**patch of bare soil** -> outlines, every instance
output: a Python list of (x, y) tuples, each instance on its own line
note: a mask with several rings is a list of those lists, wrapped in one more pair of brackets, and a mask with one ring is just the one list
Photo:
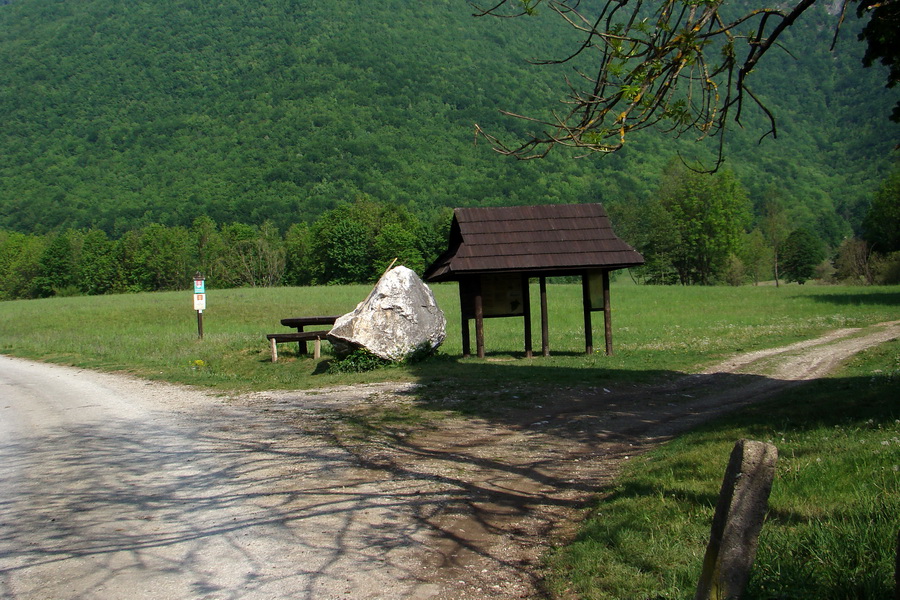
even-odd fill
[[(789, 346), (735, 356), (703, 371), (660, 386), (548, 389), (546, 402), (528, 409), (506, 411), (483, 418), (447, 418), (427, 426), (385, 426), (358, 438), (338, 425), (334, 439), (367, 466), (398, 479), (417, 481), (415, 517), (433, 531), (419, 577), (436, 585), (440, 598), (448, 600), (533, 598), (542, 596), (540, 559), (549, 546), (572, 532), (580, 509), (616, 477), (627, 460), (706, 420), (772, 396), (804, 381), (825, 376), (854, 353), (900, 336), (900, 320), (861, 330), (845, 329)], [(387, 406), (414, 403), (414, 384), (360, 388), (367, 402), (355, 404), (360, 423)], [(346, 406), (346, 389), (319, 394), (322, 408)]]

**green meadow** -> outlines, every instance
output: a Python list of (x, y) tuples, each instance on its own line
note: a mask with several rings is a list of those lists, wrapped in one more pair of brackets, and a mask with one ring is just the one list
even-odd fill
[[(593, 313), (594, 355), (585, 355), (580, 285), (551, 283), (548, 288), (551, 357), (525, 359), (522, 318), (490, 319), (485, 321), (486, 359), (462, 358), (458, 293), (454, 283), (432, 287), (447, 320), (447, 338), (437, 358), (418, 364), (353, 375), (333, 375), (326, 372), (331, 356), (326, 342), (321, 361), (297, 355), (295, 345), (281, 344), (279, 363), (272, 364), (265, 334), (290, 330), (279, 325), (282, 317), (347, 313), (369, 293), (369, 286), (345, 286), (209, 290), (203, 319), (204, 337), (200, 339), (190, 291), (0, 302), (0, 353), (85, 367), (128, 372), (139, 376), (232, 391), (273, 388), (307, 388), (377, 379), (452, 377), (477, 383), (481, 373), (538, 383), (595, 383), (615, 379), (644, 380), (691, 371), (728, 354), (784, 344), (837, 328), (862, 326), (897, 318), (900, 304), (900, 287), (761, 286), (757, 287), (676, 287), (638, 286), (622, 275), (612, 286), (613, 357), (606, 356), (603, 350), (603, 314)], [(536, 285), (533, 290), (533, 347), (539, 356), (541, 344)]]
[[(0, 302), (0, 353), (200, 386), (226, 393), (260, 389), (309, 388), (389, 379), (422, 381), (422, 411), (429, 411), (429, 394), (460, 393), (460, 412), (483, 401), (480, 391), (508, 384), (540, 392), (558, 385), (600, 385), (610, 382), (654, 382), (692, 372), (727, 355), (786, 344), (838, 328), (861, 327), (900, 318), (900, 287), (761, 286), (757, 287), (638, 287), (622, 276), (612, 286), (614, 355), (584, 354), (580, 285), (552, 284), (548, 288), (551, 357), (523, 358), (522, 319), (486, 320), (486, 359), (462, 358), (456, 285), (439, 285), (432, 288), (448, 320), (448, 337), (437, 356), (423, 362), (356, 374), (330, 374), (328, 344), (320, 361), (297, 355), (291, 345), (280, 345), (280, 362), (272, 364), (265, 334), (282, 330), (281, 317), (346, 313), (368, 294), (368, 286), (209, 290), (203, 340), (199, 339), (190, 291)], [(774, 442), (779, 449), (777, 475), (747, 598), (893, 599), (893, 568), (900, 522), (900, 343), (896, 340), (853, 357), (839, 372), (704, 426), (634, 460), (611, 488), (600, 490), (574, 539), (547, 555), (547, 592), (556, 599), (692, 599), (723, 471), (734, 441), (742, 437)], [(603, 349), (602, 313), (594, 313), (594, 346)], [(540, 355), (539, 320), (535, 305), (533, 346)]]

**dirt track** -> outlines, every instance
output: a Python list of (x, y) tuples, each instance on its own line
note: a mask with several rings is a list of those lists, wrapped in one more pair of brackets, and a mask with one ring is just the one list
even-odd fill
[[(698, 374), (656, 387), (568, 389), (538, 407), (479, 419), (448, 419), (429, 429), (393, 428), (359, 442), (348, 428), (346, 416), (365, 416), (366, 411), (416, 402), (416, 384), (385, 384), (309, 392), (271, 392), (224, 399), (173, 386), (1, 358), (0, 481), (6, 495), (0, 506), (0, 596), (14, 598), (262, 598), (505, 599), (533, 597), (540, 589), (539, 559), (549, 540), (563, 533), (578, 508), (614, 477), (627, 459), (702, 421), (825, 374), (853, 353), (900, 336), (900, 321), (860, 330), (844, 330), (788, 347), (737, 356)], [(48, 399), (37, 401), (38, 387), (51, 387)]]
[[(699, 423), (807, 381), (827, 375), (849, 357), (869, 347), (900, 337), (900, 320), (864, 330), (844, 329), (789, 346), (735, 356), (696, 375), (685, 376), (664, 386), (617, 389), (570, 390), (555, 394), (539, 409), (510, 413), (507, 419), (445, 421), (435, 430), (408, 436), (395, 434), (388, 444), (350, 447), (366, 465), (429, 481), (443, 494), (441, 510), (420, 515), (434, 530), (426, 575), (441, 583), (441, 599), (530, 598), (540, 591), (540, 558), (550, 541), (568, 533), (575, 511), (617, 475), (626, 460)], [(382, 395), (382, 402), (398, 401)]]

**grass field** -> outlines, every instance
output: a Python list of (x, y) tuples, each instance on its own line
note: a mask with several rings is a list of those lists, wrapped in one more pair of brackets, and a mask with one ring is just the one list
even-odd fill
[[(900, 318), (900, 287), (868, 288), (801, 286), (725, 288), (635, 286), (624, 280), (612, 285), (615, 356), (584, 355), (579, 285), (550, 285), (551, 358), (523, 359), (522, 319), (499, 319), (486, 321), (487, 359), (461, 358), (457, 287), (444, 284), (433, 289), (448, 319), (448, 339), (438, 356), (422, 363), (359, 374), (327, 374), (328, 353), (319, 361), (297, 356), (284, 345), (280, 362), (272, 364), (264, 334), (280, 330), (281, 317), (347, 312), (368, 293), (368, 286), (210, 290), (205, 318), (205, 338), (199, 341), (190, 292), (0, 302), (0, 353), (114, 371), (208, 387), (225, 392), (272, 388), (307, 388), (388, 379), (439, 382), (434, 388), (466, 390), (474, 403), (480, 401), (479, 390), (513, 382), (516, 386), (594, 385), (609, 381), (653, 381), (692, 372), (728, 354), (782, 345), (841, 327), (859, 327)], [(781, 457), (748, 598), (892, 599), (893, 560), (900, 523), (900, 342), (894, 341), (857, 356), (839, 373), (681, 437), (636, 460), (591, 511), (576, 539), (548, 557), (550, 587), (556, 599), (692, 599), (722, 474), (733, 442), (742, 437), (776, 442)], [(602, 347), (602, 314), (594, 315), (595, 347)], [(538, 317), (534, 314), (535, 350), (540, 348)]]
[(684, 435), (632, 462), (613, 487), (594, 505), (574, 542), (555, 551), (549, 560), (550, 584), (556, 598), (591, 600), (691, 599), (695, 592), (721, 480), (734, 441), (743, 438), (773, 442), (779, 450), (776, 477), (746, 598), (750, 600), (789, 599), (845, 600), (849, 599), (890, 600), (894, 598), (894, 564), (900, 528), (900, 401), (900, 342), (894, 341), (858, 355), (840, 372)]
[[(546, 383), (563, 380), (569, 383), (593, 383), (617, 379), (651, 379), (694, 369), (727, 354), (783, 344), (836, 328), (866, 325), (899, 317), (900, 287), (870, 288), (798, 286), (766, 287), (663, 287), (635, 286), (624, 280), (612, 287), (614, 355), (585, 355), (579, 285), (563, 284), (548, 286), (551, 358), (523, 359), (522, 319), (490, 319), (485, 322), (487, 359), (461, 358), (459, 306), (456, 285), (438, 285), (433, 290), (448, 319), (448, 336), (438, 358), (409, 368), (395, 368), (357, 375), (325, 374), (328, 346), (321, 362), (297, 356), (289, 345), (281, 345), (281, 361), (272, 365), (264, 334), (287, 330), (278, 323), (282, 317), (342, 313), (351, 310), (370, 290), (365, 286), (210, 290), (204, 318), (204, 339), (198, 340), (196, 314), (192, 309), (190, 291), (0, 302), (0, 353), (80, 366), (130, 372), (141, 376), (228, 390), (276, 388), (305, 388), (378, 379), (454, 377), (476, 381), (485, 376)], [(594, 313), (594, 348), (603, 348), (602, 313)], [(534, 306), (534, 348), (540, 350), (538, 306)]]

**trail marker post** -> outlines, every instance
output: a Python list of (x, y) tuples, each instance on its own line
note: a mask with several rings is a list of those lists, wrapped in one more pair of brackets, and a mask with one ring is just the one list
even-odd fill
[(197, 311), (198, 333), (199, 338), (203, 340), (203, 312), (206, 307), (205, 279), (198, 271), (194, 277), (194, 291), (193, 296), (194, 310)]
[(763, 524), (774, 477), (778, 451), (774, 445), (762, 442), (742, 439), (735, 444), (726, 470), (714, 516), (700, 580), (694, 600), (739, 600), (743, 598), (757, 550), (759, 534)]

